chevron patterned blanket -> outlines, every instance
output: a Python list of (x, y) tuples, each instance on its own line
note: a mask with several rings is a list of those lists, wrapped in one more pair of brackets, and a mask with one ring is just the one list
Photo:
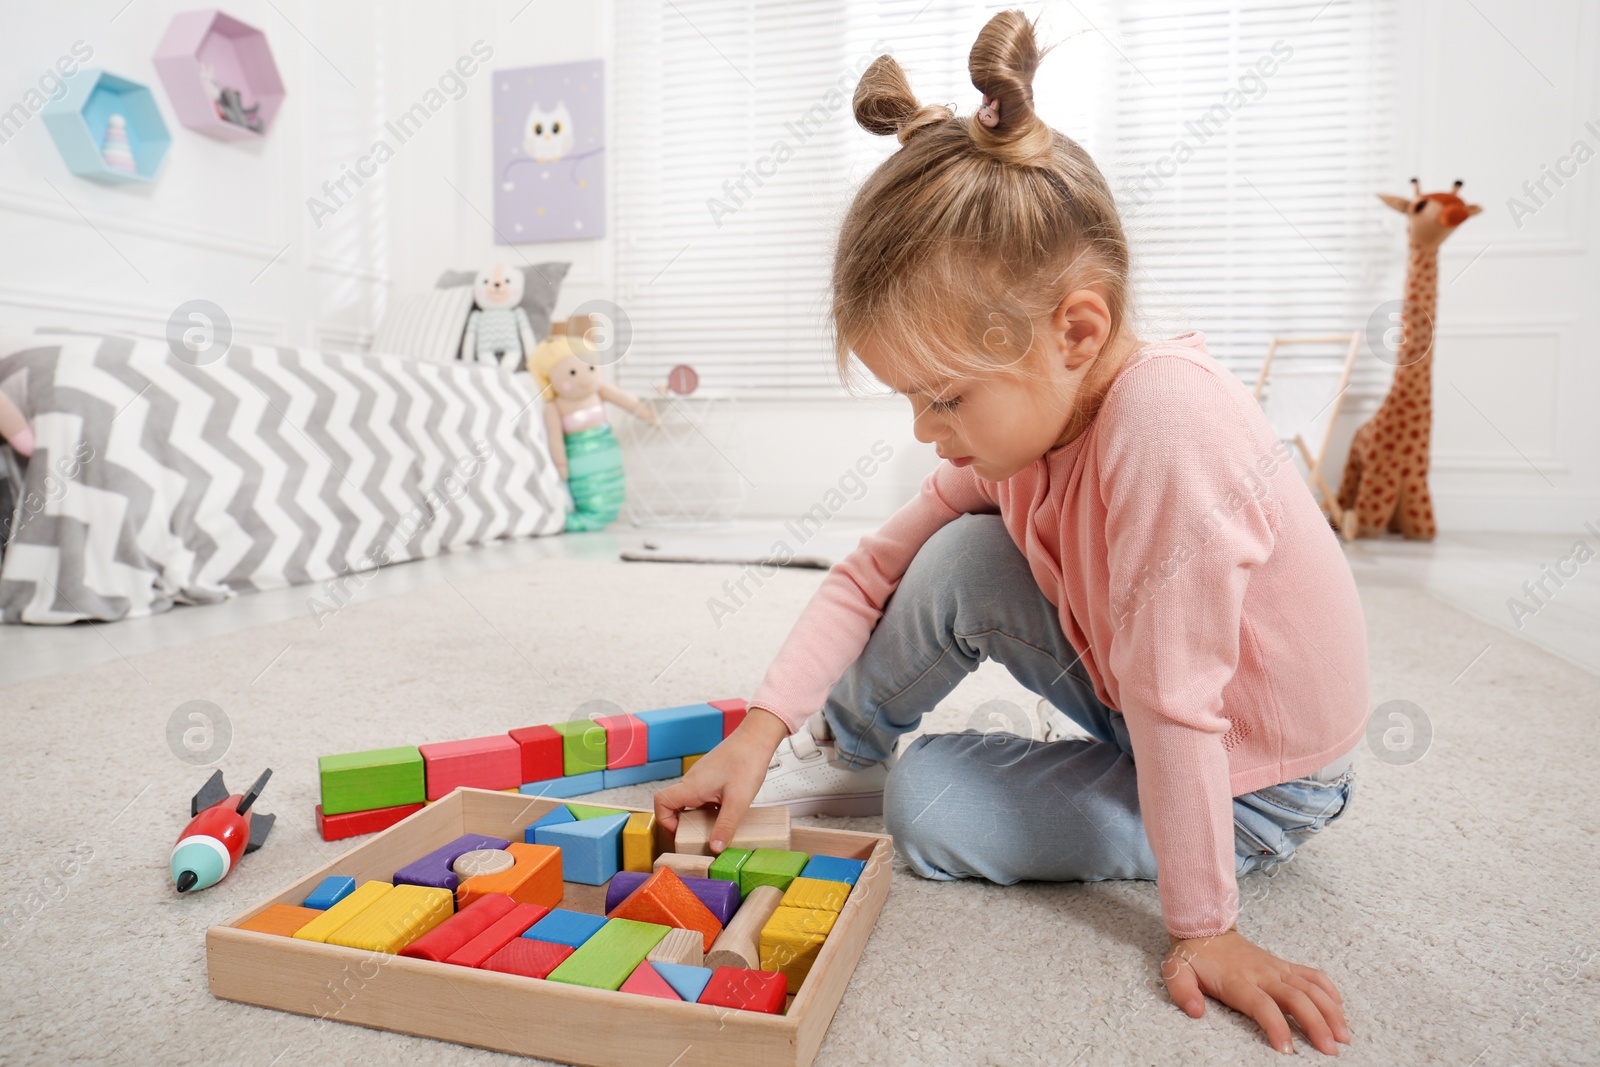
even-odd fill
[(180, 603), (210, 603), (244, 592), (318, 582), (307, 608), (339, 606), (365, 571), (495, 539), (561, 533), (566, 519), (562, 488), (548, 451), (543, 420), (529, 389), (501, 367), (331, 353), (285, 347), (233, 345), (221, 359), (200, 366), (180, 358), (160, 339), (44, 330), (34, 334), (0, 334), (0, 377), (31, 419), (38, 445), (21, 473), (0, 572), (0, 620), (52, 624), (146, 616)]

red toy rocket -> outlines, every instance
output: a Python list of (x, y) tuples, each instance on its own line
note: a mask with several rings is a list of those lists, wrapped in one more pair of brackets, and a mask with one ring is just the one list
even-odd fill
[(258, 849), (267, 837), (275, 820), (275, 814), (253, 814), (250, 810), (272, 773), (270, 768), (265, 770), (245, 794), (229, 795), (221, 770), (215, 771), (191, 801), (191, 821), (179, 836), (171, 855), (171, 873), (179, 893), (210, 887), (220, 881), (237, 863), (242, 856)]

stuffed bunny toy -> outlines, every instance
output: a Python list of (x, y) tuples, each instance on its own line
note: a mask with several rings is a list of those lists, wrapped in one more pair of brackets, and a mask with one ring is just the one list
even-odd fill
[(466, 362), (495, 362), (516, 373), (525, 369), (525, 360), (534, 350), (535, 340), (527, 312), (520, 306), (524, 293), (524, 275), (520, 270), (504, 265), (498, 265), (478, 273), (474, 283), (475, 308), (469, 315), (459, 358)]

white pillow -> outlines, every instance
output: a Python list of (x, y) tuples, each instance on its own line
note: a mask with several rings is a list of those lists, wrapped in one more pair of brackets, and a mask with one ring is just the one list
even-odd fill
[(473, 308), (474, 293), (471, 287), (461, 288), (428, 290), (421, 294), (394, 302), (380, 326), (372, 344), (371, 353), (398, 355), (440, 363), (457, 361), (468, 316)]

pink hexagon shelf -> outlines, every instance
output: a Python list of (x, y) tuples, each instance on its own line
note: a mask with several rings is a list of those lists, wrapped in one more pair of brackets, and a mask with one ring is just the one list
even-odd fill
[(265, 134), (284, 98), (286, 92), (264, 33), (214, 8), (181, 13), (175, 16), (152, 59), (180, 124), (222, 140), (255, 139)]

